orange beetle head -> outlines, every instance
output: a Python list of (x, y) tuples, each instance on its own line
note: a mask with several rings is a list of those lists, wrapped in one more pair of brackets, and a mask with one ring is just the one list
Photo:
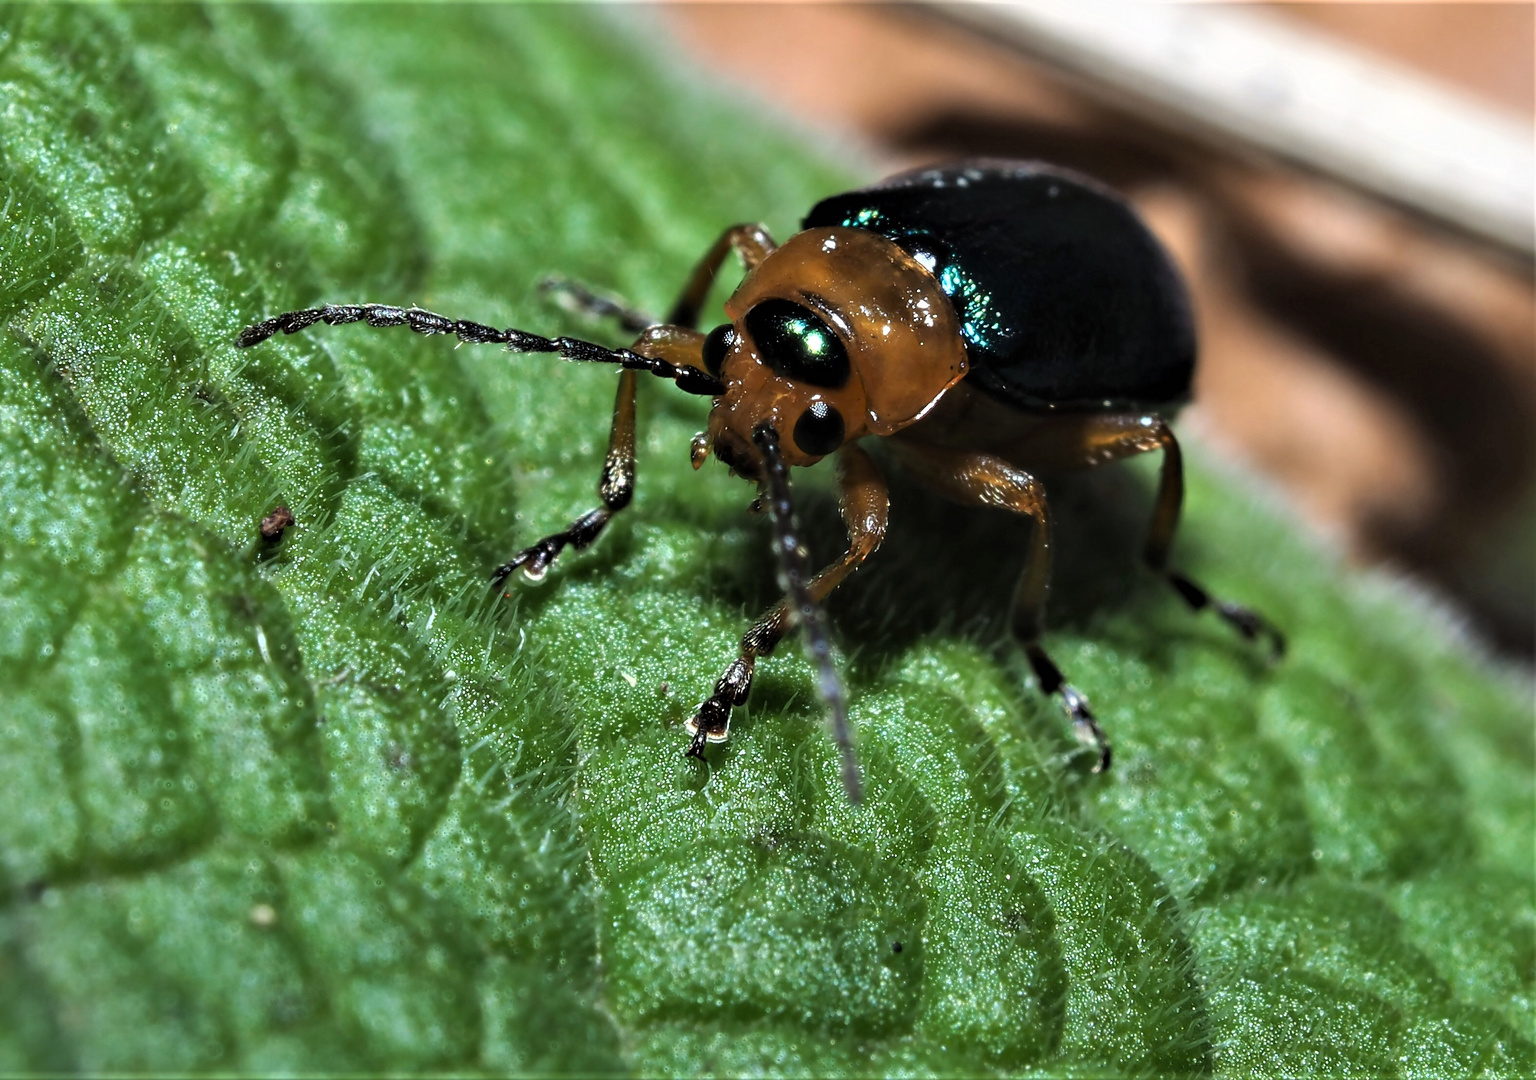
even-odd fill
[(711, 332), (704, 345), (705, 365), (727, 385), (711, 411), (706, 439), (695, 447), (696, 465), (712, 447), (717, 457), (746, 477), (759, 478), (761, 463), (751, 433), (765, 421), (779, 432), (784, 460), (791, 466), (812, 464), (846, 442), (871, 434), (890, 435), (920, 418), (968, 369), (956, 313), (931, 273), (889, 240), (863, 230), (837, 227), (806, 230), (796, 235), (759, 264), (724, 305), (730, 322)]

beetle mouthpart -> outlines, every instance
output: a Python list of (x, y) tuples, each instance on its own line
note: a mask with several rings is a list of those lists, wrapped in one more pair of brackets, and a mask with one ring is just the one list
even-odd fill
[(755, 481), (759, 478), (760, 470), (756, 452), (749, 446), (744, 444), (736, 434), (727, 428), (713, 442), (711, 448), (714, 455), (731, 470), (732, 474)]
[(694, 470), (700, 469), (707, 459), (712, 449), (712, 441), (707, 431), (700, 431), (692, 439), (690, 445), (690, 460)]

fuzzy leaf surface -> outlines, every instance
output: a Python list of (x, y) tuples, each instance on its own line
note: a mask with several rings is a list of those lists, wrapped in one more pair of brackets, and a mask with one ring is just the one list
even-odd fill
[[(866, 774), (866, 802), (845, 803), (808, 668), (790, 647), (762, 665), (752, 700), (707, 766), (684, 758), (681, 725), (727, 661), (748, 618), (775, 598), (766, 522), (745, 514), (750, 488), (686, 457), (708, 405), (659, 384), (641, 387), (639, 496), (591, 551), (564, 555), (543, 588), (492, 595), (489, 569), (593, 505), (614, 388), (613, 372), (354, 325), (233, 348), (242, 325), (315, 302), (410, 302), (486, 323), (620, 340), (554, 307), (536, 283), (559, 273), (659, 312), (724, 225), (762, 219), (782, 238), (816, 199), (865, 179), (707, 86), (679, 79), (660, 39), (599, 9), (272, 7), (11, 7), (0, 13), (0, 755), (0, 1071), (389, 1071), (842, 1074), (1527, 1075), (1533, 1060), (1533, 753), (1528, 693), (1447, 641), (1428, 606), (1343, 573), (1195, 453), (1179, 561), (1216, 592), (1262, 609), (1291, 635), (1291, 655), (1276, 667), (1134, 570), (1134, 542), (1149, 507), (1149, 471), (1133, 466), (1052, 487), (1062, 550), (1048, 644), (1114, 735), (1119, 761), (1107, 778), (1082, 773), (1065, 722), (1028, 682), (1002, 622), (1027, 531), (999, 514), (956, 511), (896, 477), (889, 543), (831, 607)], [(824, 469), (796, 484), (817, 556), (835, 555), (842, 538)], [(257, 524), (280, 503), (297, 519), (279, 544), (262, 543)]]

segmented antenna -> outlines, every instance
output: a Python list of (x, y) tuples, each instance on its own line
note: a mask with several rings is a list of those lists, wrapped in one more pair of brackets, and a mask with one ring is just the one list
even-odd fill
[(833, 738), (842, 756), (842, 777), (849, 800), (855, 804), (861, 799), (861, 779), (847, 719), (846, 696), (835, 666), (822, 612), (809, 590), (810, 573), (807, 553), (801, 545), (791, 497), (787, 468), (779, 452), (779, 435), (766, 421), (754, 429), (753, 438), (764, 459), (778, 568), (779, 584), (790, 604), (791, 617), (799, 622), (806, 654), (815, 667), (819, 692), (828, 709)]
[(422, 335), (456, 335), (461, 342), (504, 344), (511, 353), (555, 353), (569, 361), (612, 363), (627, 369), (642, 370), (673, 381), (685, 392), (705, 396), (717, 396), (725, 393), (724, 383), (699, 368), (674, 365), (665, 360), (644, 356), (627, 349), (611, 349), (587, 341), (566, 337), (549, 338), (512, 328), (500, 329), (465, 320), (456, 320), (417, 307), (403, 308), (377, 304), (331, 305), (280, 314), (243, 330), (235, 341), (238, 348), (252, 347), (277, 333), (294, 334), (320, 322), (330, 325), (364, 322), (373, 327), (403, 326)]

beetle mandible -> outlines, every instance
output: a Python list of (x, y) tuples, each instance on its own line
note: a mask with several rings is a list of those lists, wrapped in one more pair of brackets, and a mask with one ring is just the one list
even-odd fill
[[(778, 247), (761, 225), (736, 225), (724, 231), (693, 271), (665, 322), (656, 322), (570, 284), (566, 295), (593, 314), (613, 316), (638, 336), (628, 350), (452, 319), (421, 309), (372, 304), (331, 305), (278, 315), (241, 332), (240, 348), (323, 322), (390, 326), (621, 367), (608, 451), (598, 488), (602, 505), (522, 551), (494, 572), (498, 589), (515, 570), (537, 582), (565, 547), (587, 548), (634, 492), (636, 372), (648, 371), (713, 400), (707, 427), (690, 446), (695, 469), (712, 454), (759, 488), (755, 507), (770, 510), (783, 599), (750, 625), (732, 662), (687, 724), (690, 756), (727, 739), (731, 710), (748, 698), (756, 665), (791, 629), (801, 628), (842, 758), (847, 795), (857, 802), (861, 783), (820, 604), (878, 548), (887, 529), (889, 500), (882, 474), (859, 440), (872, 435), (886, 439), (896, 460), (925, 485), (962, 504), (999, 507), (1034, 519), (1025, 564), (1011, 601), (1010, 626), (1045, 694), (1058, 696), (1080, 739), (1097, 749), (1096, 772), (1110, 767), (1111, 748), (1084, 695), (1067, 682), (1041, 643), (1051, 564), (1051, 522), (1045, 490), (1033, 471), (1088, 467), (1159, 449), (1164, 461), (1141, 559), (1194, 610), (1212, 609), (1248, 639), (1267, 638), (1278, 657), (1285, 640), (1271, 623), (1247, 608), (1219, 600), (1168, 563), (1184, 495), (1181, 450), (1167, 419), (1189, 397), (1196, 340), (1186, 290), (1165, 251), (1126, 201), (1088, 177), (1042, 163), (980, 160), (901, 173), (877, 185), (824, 199), (805, 216), (803, 230)], [(848, 550), (812, 577), (794, 516), (787, 471), (835, 453)], [(706, 296), (730, 252), (739, 255), (747, 275), (724, 306), (729, 320), (705, 334), (696, 329)]]

